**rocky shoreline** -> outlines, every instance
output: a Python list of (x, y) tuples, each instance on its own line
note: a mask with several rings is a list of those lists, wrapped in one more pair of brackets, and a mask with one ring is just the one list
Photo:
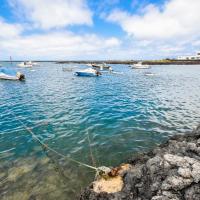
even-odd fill
[[(77, 61), (57, 61), (56, 64), (96, 64), (94, 63), (99, 64), (103, 63), (110, 64), (117, 64), (130, 65), (138, 63), (138, 62), (142, 60), (138, 60), (100, 60), (102, 61), (98, 60), (82, 60)], [(200, 60), (182, 60), (168, 59), (164, 59), (162, 60), (143, 60), (142, 61), (143, 64), (154, 65), (200, 65)]]
[(149, 200), (147, 199), (156, 200), (200, 200), (200, 125), (193, 132), (182, 135), (177, 135), (172, 137), (166, 142), (160, 145), (155, 149), (149, 152), (138, 155), (128, 160), (129, 168), (120, 174), (123, 184), (121, 190), (113, 193), (104, 191), (101, 187), (97, 192), (94, 187), (98, 180), (94, 182), (87, 188), (83, 191), (79, 199), (82, 200)]

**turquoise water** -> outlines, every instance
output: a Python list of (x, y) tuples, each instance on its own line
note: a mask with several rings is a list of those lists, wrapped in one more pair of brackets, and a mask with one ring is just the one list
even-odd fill
[[(124, 65), (113, 65), (114, 74), (104, 73), (102, 77), (92, 78), (74, 76), (72, 71), (62, 71), (63, 66), (75, 69), (86, 67), (82, 65), (61, 65), (50, 63), (42, 63), (40, 67), (36, 67), (32, 70), (28, 69), (19, 69), (26, 74), (26, 82), (0, 81), (0, 161), (3, 172), (2, 179), (0, 173), (0, 182), (7, 178), (9, 170), (28, 164), (33, 167), (13, 182), (13, 179), (3, 182), (2, 189), (0, 184), (0, 193), (5, 194), (5, 199), (12, 199), (11, 190), (18, 192), (17, 188), (21, 186), (21, 181), (32, 177), (29, 190), (37, 186), (42, 174), (54, 174), (48, 163), (42, 168), (39, 164), (46, 158), (39, 146), (9, 111), (13, 112), (29, 127), (33, 130), (36, 135), (50, 146), (60, 152), (84, 162), (92, 164), (87, 134), (89, 136), (93, 153), (97, 165), (116, 165), (124, 161), (134, 153), (144, 151), (154, 147), (172, 135), (191, 130), (200, 123), (200, 97), (199, 93), (200, 83), (200, 66), (155, 66), (147, 70), (134, 70)], [(73, 176), (67, 182), (70, 193), (56, 182), (51, 184), (59, 186), (60, 192), (56, 198), (71, 199), (93, 178), (94, 172), (75, 166), (57, 158), (65, 171), (73, 166), (68, 175)], [(50, 187), (36, 190), (33, 196), (38, 196), (42, 199), (55, 199), (55, 197), (44, 195), (43, 189), (48, 191)], [(154, 73), (154, 76), (144, 76), (146, 71)], [(5, 62), (4, 66), (17, 68)], [(44, 184), (48, 184), (48, 180), (43, 180)], [(54, 178), (60, 175), (55, 173)], [(39, 163), (37, 167), (35, 163)], [(27, 195), (27, 199), (31, 197)]]

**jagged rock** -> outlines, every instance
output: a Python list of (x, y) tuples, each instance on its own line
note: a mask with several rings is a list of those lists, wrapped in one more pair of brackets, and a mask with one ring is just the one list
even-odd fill
[(199, 156), (200, 156), (200, 147), (198, 147), (196, 151)]
[(179, 167), (178, 172), (179, 175), (185, 178), (191, 178), (192, 177), (192, 173), (190, 169), (189, 168), (185, 168)]
[(170, 164), (174, 166), (183, 167), (189, 167), (189, 163), (182, 157), (170, 154), (165, 154), (164, 157), (165, 160)]
[(157, 156), (153, 158), (148, 160), (146, 165), (150, 172), (151, 173), (153, 174), (156, 173), (163, 164), (163, 159), (161, 157)]
[(182, 189), (189, 185), (193, 182), (193, 179), (192, 178), (188, 179), (190, 178), (185, 178), (178, 176), (169, 176), (171, 177), (167, 177), (167, 178), (163, 183), (161, 187), (162, 190), (173, 190), (177, 191)]
[(199, 200), (200, 198), (200, 182), (199, 184), (195, 184), (191, 186), (185, 190), (184, 198), (187, 200)]
[(190, 133), (171, 137), (168, 141), (162, 144), (152, 151), (138, 155), (128, 160), (128, 163), (132, 165), (131, 169), (126, 172), (122, 177), (123, 178), (124, 186), (120, 192), (108, 194), (109, 193), (95, 193), (92, 186), (84, 190), (80, 198), (82, 200), (199, 200), (200, 198), (200, 125), (197, 129)]
[(200, 139), (197, 140), (197, 145), (200, 146)]
[(197, 145), (195, 143), (191, 143), (191, 142), (187, 144), (187, 150), (196, 151), (197, 149)]
[(179, 197), (177, 195), (167, 191), (165, 191), (161, 194), (163, 195), (155, 196), (151, 199), (153, 200), (179, 200)]
[(197, 162), (198, 162), (196, 159), (188, 157), (184, 157), (185, 161), (186, 159), (188, 163), (192, 165)]
[(200, 180), (200, 162), (197, 162), (193, 164), (192, 167), (192, 176), (194, 180), (195, 183), (198, 183)]

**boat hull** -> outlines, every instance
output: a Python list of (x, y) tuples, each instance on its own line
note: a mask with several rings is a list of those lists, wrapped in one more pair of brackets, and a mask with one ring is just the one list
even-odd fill
[(32, 68), (32, 65), (28, 65), (19, 64), (16, 66), (20, 67), (25, 68)]
[(141, 65), (139, 66), (135, 65), (131, 68), (136, 69), (149, 69), (151, 67), (148, 65)]
[(105, 70), (109, 70), (110, 68), (110, 66), (97, 65), (93, 64), (92, 63), (92, 67), (95, 69)]
[(151, 67), (131, 67), (134, 69), (149, 69)]
[(4, 74), (0, 74), (0, 79), (5, 80), (15, 80), (13, 81), (19, 80), (19, 78), (15, 76), (12, 76)]
[(83, 72), (82, 72), (75, 72), (74, 74), (77, 76), (83, 76), (88, 77), (92, 77), (99, 76), (95, 73)]

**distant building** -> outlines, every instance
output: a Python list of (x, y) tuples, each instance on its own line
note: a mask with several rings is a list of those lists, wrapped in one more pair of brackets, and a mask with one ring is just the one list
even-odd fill
[(198, 53), (196, 55), (186, 56), (180, 56), (176, 59), (181, 60), (200, 60), (200, 52), (196, 52)]

